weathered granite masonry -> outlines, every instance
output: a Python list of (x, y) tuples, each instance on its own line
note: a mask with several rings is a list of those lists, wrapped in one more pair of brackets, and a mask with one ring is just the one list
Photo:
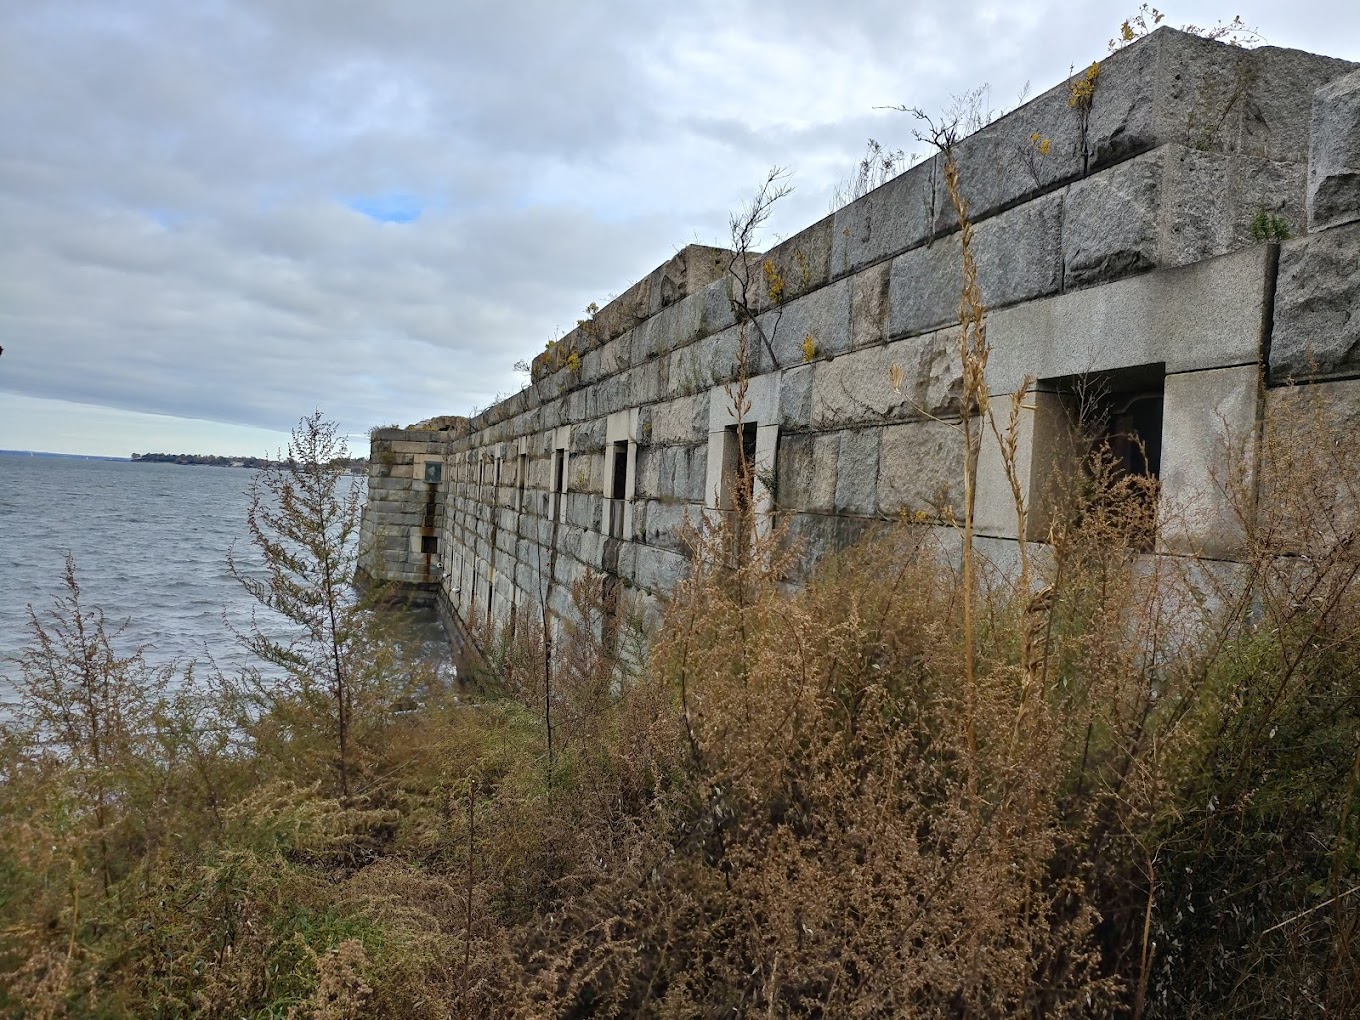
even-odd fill
[(377, 459), (370, 463), (367, 496), (361, 524), (360, 547), (364, 552), (359, 570), (359, 583), (366, 585), (378, 580), (395, 584), (403, 598), (419, 604), (437, 603), (443, 563), (437, 551), (445, 523), (448, 488), (443, 482), (443, 470), (456, 432), (414, 428), (375, 431), (370, 445)]
[[(682, 523), (731, 508), (738, 443), (755, 452), (755, 507), (787, 522), (810, 560), (853, 539), (873, 523), (922, 512), (932, 520), (959, 506), (964, 454), (957, 424), (961, 389), (956, 320), (961, 273), (957, 228), (936, 161), (927, 161), (758, 257), (749, 299), (770, 342), (749, 344), (744, 434), (737, 432), (731, 386), (741, 371), (730, 252), (689, 246), (535, 361), (533, 386), (448, 430), (383, 430), (373, 435), (364, 570), (421, 596), (439, 598), (460, 621), (509, 625), (519, 610), (569, 614), (569, 585), (592, 572), (618, 579), (645, 613), (687, 570)], [(977, 529), (1000, 562), (1017, 540), (1042, 538), (1045, 492), (1066, 454), (1063, 408), (1076, 380), (1094, 378), (1160, 423), (1159, 554), (1231, 559), (1239, 536), (1217, 484), (1236, 459), (1247, 460), (1264, 408), (1309, 383), (1342, 422), (1360, 416), (1360, 70), (1345, 61), (1279, 48), (1242, 50), (1163, 28), (1103, 61), (1088, 117), (1073, 107), (1066, 82), (958, 143), (956, 153), (972, 216), (990, 343), (989, 384), (998, 399), (1037, 379), (1021, 423), (1019, 463), (1032, 532), (1021, 537), (995, 441), (985, 440), (978, 472)], [(772, 304), (762, 269), (766, 259), (786, 282), (781, 305)], [(1033, 135), (1052, 140), (1047, 156), (1032, 155)]]

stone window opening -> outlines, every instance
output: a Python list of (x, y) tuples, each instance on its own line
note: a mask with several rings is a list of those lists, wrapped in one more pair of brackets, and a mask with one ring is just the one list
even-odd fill
[(1070, 522), (1078, 527), (1112, 515), (1124, 523), (1122, 529), (1136, 549), (1149, 552), (1154, 546), (1160, 485), (1165, 367), (1162, 363), (1041, 381), (1036, 388), (1036, 399), (1057, 400), (1062, 414), (1049, 416), (1050, 427), (1065, 433), (1046, 437), (1049, 453), (1042, 481), (1046, 489), (1040, 505), (1047, 506), (1049, 518), (1064, 505), (1079, 516)]
[(724, 438), (723, 464), (724, 478), (723, 509), (747, 512), (753, 509), (755, 497), (757, 437), (757, 424), (752, 421), (727, 426)]
[(1104, 439), (1108, 448), (1122, 473), (1146, 476), (1156, 480), (1160, 476), (1163, 400), (1162, 391), (1124, 395), (1110, 403)]
[(623, 411), (611, 413), (606, 420), (603, 468), (601, 533), (608, 538), (625, 541), (633, 541), (633, 503), (635, 495), (640, 409), (633, 408)]
[(749, 512), (756, 535), (768, 535), (773, 525), (777, 456), (780, 428), (780, 372), (750, 379), (742, 400), (738, 401), (729, 387), (719, 386), (711, 390), (708, 436), (708, 455), (705, 476), (705, 504), (709, 510), (720, 514), (740, 510)]
[(559, 519), (563, 511), (564, 499), (567, 489), (567, 452), (565, 448), (560, 447), (553, 450), (551, 499), (549, 505), (549, 518), (554, 519)]
[(608, 534), (612, 538), (622, 538), (625, 505), (628, 451), (628, 440), (619, 440), (612, 443), (613, 462), (610, 480)]
[(526, 506), (526, 486), (528, 470), (528, 455), (524, 451), (518, 454), (516, 473), (517, 492), (516, 509), (522, 512)]

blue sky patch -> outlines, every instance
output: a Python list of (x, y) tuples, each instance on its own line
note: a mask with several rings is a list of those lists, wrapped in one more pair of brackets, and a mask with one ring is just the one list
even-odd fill
[(402, 194), (383, 195), (354, 197), (346, 201), (348, 207), (378, 222), (407, 223), (414, 221), (419, 217), (424, 207), (422, 202), (414, 196)]

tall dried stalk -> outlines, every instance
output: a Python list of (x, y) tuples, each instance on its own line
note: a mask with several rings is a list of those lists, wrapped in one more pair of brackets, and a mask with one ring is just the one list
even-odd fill
[(977, 784), (976, 689), (976, 647), (974, 627), (976, 591), (975, 554), (973, 539), (978, 458), (980, 453), (981, 433), (975, 437), (972, 422), (974, 416), (986, 417), (989, 412), (989, 392), (986, 380), (986, 369), (989, 351), (986, 339), (985, 312), (977, 279), (977, 266), (972, 247), (973, 229), (960, 185), (958, 167), (951, 141), (942, 147), (944, 180), (960, 229), (960, 245), (962, 261), (962, 281), (959, 306), (960, 346), (962, 373), (962, 417), (965, 449), (963, 559), (963, 627), (964, 679), (967, 695), (967, 743), (970, 762), (970, 794), (976, 795)]
[(937, 149), (946, 189), (959, 226), (962, 277), (958, 310), (960, 363), (962, 380), (961, 425), (964, 450), (962, 553), (962, 595), (961, 599), (964, 685), (966, 702), (966, 726), (970, 795), (977, 793), (977, 678), (975, 621), (976, 611), (976, 557), (973, 538), (976, 497), (977, 469), (983, 433), (973, 428), (976, 420), (990, 421), (990, 392), (985, 378), (989, 351), (986, 337), (985, 308), (977, 278), (978, 269), (973, 250), (973, 228), (961, 184), (955, 147), (960, 127), (959, 117), (939, 124), (920, 109), (898, 107), (926, 124), (926, 131), (917, 133), (918, 140), (927, 141)]

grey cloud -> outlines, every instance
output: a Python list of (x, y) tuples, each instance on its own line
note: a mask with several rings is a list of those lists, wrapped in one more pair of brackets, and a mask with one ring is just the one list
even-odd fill
[[(796, 190), (771, 220), (771, 239), (824, 216), (831, 187), (857, 161), (867, 137), (910, 147), (910, 122), (872, 107), (901, 101), (939, 110), (951, 94), (990, 80), (999, 106), (1028, 78), (1043, 89), (1102, 52), (1118, 18), (1082, 5), (954, 5), (788, 0), (774, 8), (745, 0), (701, 0), (687, 5), (419, 0), (221, 0), (218, 4), (59, 0), (0, 10), (0, 391), (277, 428), (319, 404), (356, 432), (369, 425), (467, 410), (518, 384), (511, 366), (575, 320), (586, 303), (621, 291), (688, 241), (723, 242), (726, 218), (774, 162), (794, 166)], [(1316, 4), (1291, 17), (1292, 42), (1357, 57), (1360, 14), (1339, 4)], [(378, 223), (350, 205), (388, 195), (412, 195), (422, 212), (409, 224)], [(1177, 16), (1212, 22), (1197, 6)]]

